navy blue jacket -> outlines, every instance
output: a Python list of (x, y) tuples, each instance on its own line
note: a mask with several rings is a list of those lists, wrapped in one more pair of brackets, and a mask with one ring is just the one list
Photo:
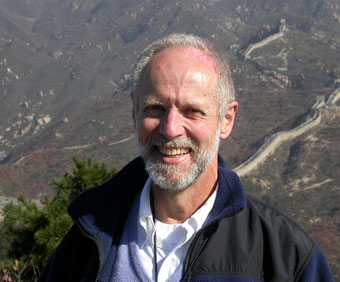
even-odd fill
[[(279, 282), (297, 281), (302, 282), (323, 282), (334, 281), (326, 259), (320, 250), (300, 227), (280, 212), (262, 203), (251, 197), (245, 195), (240, 180), (235, 173), (226, 169), (223, 160), (219, 157), (219, 188), (214, 206), (204, 226), (196, 235), (188, 251), (184, 265), (182, 281), (219, 281), (242, 282), (274, 281)], [(145, 171), (143, 161), (139, 157), (130, 163), (109, 181), (101, 186), (88, 190), (69, 205), (69, 212), (75, 223), (70, 231), (56, 250), (43, 271), (39, 281), (109, 281), (117, 249), (127, 216), (133, 201), (143, 187), (148, 176)]]

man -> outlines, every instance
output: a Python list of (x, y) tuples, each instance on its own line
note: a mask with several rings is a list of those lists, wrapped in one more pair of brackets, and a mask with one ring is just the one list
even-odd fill
[(133, 115), (142, 157), (134, 160), (110, 181), (79, 196), (69, 207), (69, 212), (75, 223), (44, 269), (40, 281), (247, 281), (333, 281), (329, 267), (321, 251), (297, 225), (279, 212), (245, 195), (238, 176), (225, 168), (224, 162), (218, 154), (219, 141), (230, 136), (238, 106), (234, 96), (234, 89), (227, 61), (211, 44), (200, 38), (191, 35), (173, 34), (152, 44), (144, 50), (135, 68), (133, 98)]

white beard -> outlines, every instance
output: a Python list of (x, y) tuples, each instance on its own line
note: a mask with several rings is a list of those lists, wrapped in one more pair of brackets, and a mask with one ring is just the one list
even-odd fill
[[(143, 146), (139, 143), (141, 154), (145, 164), (146, 170), (154, 183), (161, 188), (176, 191), (184, 190), (198, 179), (198, 178), (206, 169), (218, 151), (220, 139), (221, 126), (219, 124), (212, 146), (209, 148), (200, 150), (196, 142), (190, 138), (184, 137), (179, 137), (172, 140), (167, 140), (163, 135), (154, 135), (148, 140), (145, 146)], [(169, 164), (165, 164), (153, 159), (152, 152), (155, 146), (166, 145), (172, 147), (183, 147), (190, 148), (191, 150), (190, 154), (193, 154), (193, 162), (188, 169), (182, 165)]]

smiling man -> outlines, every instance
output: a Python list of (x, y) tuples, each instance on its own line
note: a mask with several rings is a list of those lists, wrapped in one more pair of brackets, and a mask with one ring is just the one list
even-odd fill
[(130, 162), (119, 174), (103, 185), (87, 191), (78, 197), (69, 207), (69, 212), (75, 223), (44, 269), (40, 281), (228, 281), (236, 282), (278, 281), (333, 281), (329, 267), (321, 251), (296, 224), (278, 211), (246, 195), (237, 174), (226, 169), (223, 159), (218, 155), (219, 141), (230, 136), (238, 106), (234, 96), (234, 89), (227, 61), (210, 43), (196, 36), (181, 34), (173, 34), (155, 42), (145, 49), (137, 62), (134, 74), (133, 115), (142, 157)]
[[(139, 141), (146, 168), (153, 182), (153, 190), (155, 202), (155, 210), (160, 220), (166, 223), (182, 223), (188, 218), (204, 203), (215, 188), (218, 176), (218, 152), (219, 140), (227, 138), (231, 131), (238, 104), (234, 101), (228, 104), (228, 111), (219, 108), (219, 103), (214, 91), (217, 87), (217, 76), (215, 62), (201, 50), (191, 47), (172, 47), (159, 52), (154, 57), (141, 75), (141, 85), (137, 92), (138, 105), (134, 112)], [(220, 119), (219, 111), (224, 112)]]

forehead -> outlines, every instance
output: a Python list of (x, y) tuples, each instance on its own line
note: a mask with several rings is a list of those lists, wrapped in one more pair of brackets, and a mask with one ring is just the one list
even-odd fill
[(208, 54), (204, 51), (196, 47), (188, 46), (176, 46), (174, 47), (169, 47), (157, 53), (152, 59), (149, 65), (149, 68), (160, 67), (162, 70), (162, 64), (164, 67), (168, 64), (173, 64), (177, 63), (179, 64), (190, 63), (193, 65), (198, 65), (202, 66), (203, 65), (212, 72), (216, 74), (216, 64), (214, 59)]
[(192, 82), (196, 82), (204, 78), (214, 83), (218, 80), (217, 75), (215, 59), (204, 51), (198, 48), (189, 46), (177, 46), (166, 48), (154, 55), (144, 70), (140, 82), (140, 93), (144, 91), (150, 86), (154, 86), (165, 81), (172, 83), (187, 82), (192, 78)]
[[(159, 52), (153, 57), (144, 70), (139, 85), (137, 95), (145, 102), (146, 95), (151, 99), (152, 94), (158, 96), (159, 93), (171, 93), (166, 91), (171, 89), (175, 92), (185, 89), (207, 94), (210, 93), (214, 94), (216, 89), (218, 79), (217, 75), (215, 59), (204, 51), (195, 47), (181, 46), (182, 47), (175, 46), (177, 47), (169, 47)], [(183, 94), (181, 97), (184, 98)]]

